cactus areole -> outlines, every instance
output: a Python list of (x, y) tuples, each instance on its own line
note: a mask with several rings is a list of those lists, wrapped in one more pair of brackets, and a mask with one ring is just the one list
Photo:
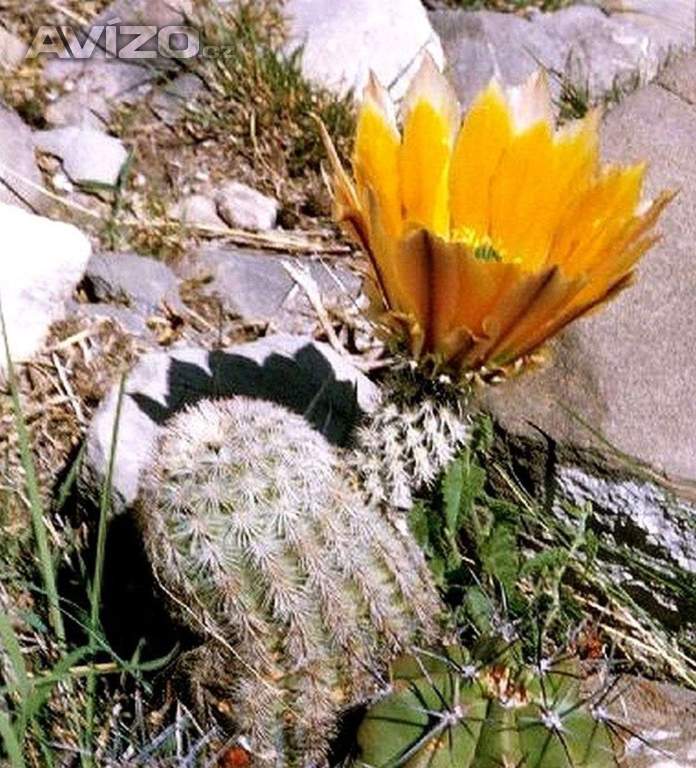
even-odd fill
[(371, 707), (358, 733), (360, 753), (355, 765), (364, 768), (584, 768), (614, 768), (618, 765), (612, 731), (595, 702), (582, 696), (579, 670), (569, 661), (529, 668), (509, 663), (493, 653), (494, 661), (479, 660), (460, 648), (451, 648), (439, 654), (425, 653), (402, 658), (393, 666), (393, 691)]

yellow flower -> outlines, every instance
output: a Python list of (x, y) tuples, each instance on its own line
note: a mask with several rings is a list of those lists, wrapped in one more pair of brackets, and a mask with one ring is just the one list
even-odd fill
[(366, 89), (358, 120), (353, 160), (354, 180), (344, 171), (323, 127), (332, 168), (332, 186), (336, 218), (369, 255), (386, 326), (407, 339), (410, 352), (416, 359), (431, 357), (439, 369), (459, 374), (521, 364), (567, 324), (611, 298), (630, 282), (636, 262), (657, 239), (652, 228), (673, 194), (666, 191), (650, 204), (640, 204), (645, 166), (600, 166), (598, 143), (599, 112), (556, 129), (546, 77), (540, 72), (522, 86), (505, 91), (494, 81), (479, 95), (463, 118), (452, 88), (427, 57), (403, 99), (400, 129), (389, 96), (373, 75)]

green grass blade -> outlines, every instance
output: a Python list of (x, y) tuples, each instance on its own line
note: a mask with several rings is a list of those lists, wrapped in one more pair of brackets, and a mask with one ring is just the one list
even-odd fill
[(26, 666), (21, 651), (20, 645), (9, 618), (6, 612), (0, 611), (0, 642), (12, 666), (15, 680), (15, 688), (23, 700), (28, 696), (31, 685)]
[(7, 375), (13, 407), (21, 460), (26, 479), (26, 486), (35, 540), (38, 552), (40, 568), (48, 601), (49, 621), (60, 643), (64, 645), (65, 631), (61, 613), (54, 569), (44, 517), (44, 513), (36, 471), (32, 456), (29, 436), (21, 406), (17, 381), (10, 353), (9, 344), (2, 308), (0, 303), (0, 329), (2, 336), (7, 367)]
[(7, 713), (0, 711), (0, 734), (11, 768), (26, 768), (26, 764), (23, 755), (20, 743), (12, 726), (11, 719)]

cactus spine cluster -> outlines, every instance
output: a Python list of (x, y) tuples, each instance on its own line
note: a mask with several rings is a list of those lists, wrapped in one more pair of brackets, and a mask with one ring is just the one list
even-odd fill
[(150, 470), (143, 480), (138, 513), (154, 573), (184, 621), (207, 641), (191, 672), (192, 679), (212, 681), (224, 690), (224, 703), (216, 703), (248, 747), (256, 765), (323, 766), (339, 710), (370, 697), (393, 655), (417, 641), (435, 638), (440, 605), (418, 547), (366, 504), (338, 460), (336, 450), (300, 416), (267, 402), (237, 397), (223, 401), (202, 401), (174, 417), (165, 428)]
[(458, 647), (449, 648), (440, 654), (421, 654), (403, 657), (393, 665), (393, 691), (374, 705), (367, 714), (358, 733), (360, 752), (357, 764), (364, 768), (416, 768), (427, 765), (436, 768), (616, 768), (619, 745), (600, 703), (602, 698), (583, 697), (579, 667), (571, 660), (543, 663), (535, 667), (524, 667), (500, 652), (500, 645), (488, 642), (473, 655)]
[(465, 409), (465, 396), (447, 382), (428, 379), (417, 371), (403, 367), (393, 374), (384, 386), (384, 404), (358, 431), (354, 454), (354, 461), (367, 495), (372, 503), (403, 509), (411, 508), (413, 492), (431, 484), (458, 454), (470, 436), (470, 426)]

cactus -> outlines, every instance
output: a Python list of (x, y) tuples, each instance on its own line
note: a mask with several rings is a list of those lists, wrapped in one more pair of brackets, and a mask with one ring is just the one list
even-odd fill
[(358, 431), (353, 461), (368, 497), (372, 503), (404, 509), (411, 508), (413, 492), (432, 483), (457, 455), (469, 438), (470, 426), (465, 411), (465, 394), (442, 380), (428, 379), (416, 370), (403, 368), (391, 376), (385, 384), (385, 403)]
[(417, 639), (437, 637), (440, 604), (418, 547), (366, 504), (329, 443), (301, 417), (271, 403), (237, 397), (224, 401), (202, 401), (174, 417), (166, 426), (143, 485), (136, 509), (155, 576), (183, 621), (207, 641), (193, 660), (190, 679), (199, 686), (224, 688), (224, 702), (216, 704), (229, 718), (258, 765), (307, 766), (324, 764), (339, 710), (372, 696), (390, 659)]
[(360, 752), (356, 765), (372, 768), (416, 768), (427, 765), (433, 768), (610, 768), (618, 765), (618, 745), (601, 703), (601, 696), (584, 698), (579, 667), (572, 659), (540, 664), (534, 668), (518, 664), (496, 644), (489, 641), (473, 655), (458, 647), (447, 648), (442, 654), (421, 654), (403, 657), (394, 664), (392, 692), (372, 706), (360, 727), (358, 737)]

